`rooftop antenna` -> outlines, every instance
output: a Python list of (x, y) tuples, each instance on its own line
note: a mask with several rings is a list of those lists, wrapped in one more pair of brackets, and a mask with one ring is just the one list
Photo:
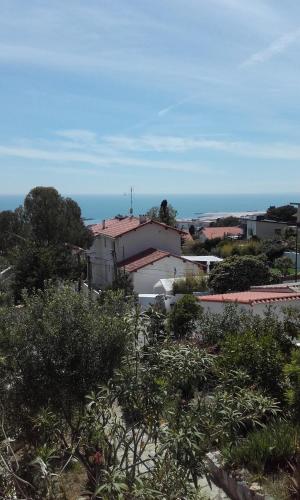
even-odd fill
[(131, 217), (133, 214), (133, 187), (131, 187), (130, 190), (130, 210), (129, 210)]

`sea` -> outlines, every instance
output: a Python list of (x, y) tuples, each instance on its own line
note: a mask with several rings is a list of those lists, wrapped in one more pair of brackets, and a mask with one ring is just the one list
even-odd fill
[[(258, 211), (264, 211), (270, 206), (278, 206), (300, 201), (300, 192), (284, 194), (185, 194), (169, 194), (164, 195), (158, 194), (133, 194), (133, 211), (134, 215), (144, 214), (147, 210), (153, 206), (159, 206), (162, 200), (165, 199), (176, 209), (178, 218), (194, 218), (208, 214), (217, 214), (253, 212)], [(97, 195), (75, 194), (69, 196), (77, 201), (82, 211), (82, 216), (87, 222), (91, 224), (120, 214), (125, 215), (129, 214), (131, 200), (129, 194), (101, 194)], [(24, 202), (24, 195), (0, 195), (0, 211), (7, 210), (13, 210)]]

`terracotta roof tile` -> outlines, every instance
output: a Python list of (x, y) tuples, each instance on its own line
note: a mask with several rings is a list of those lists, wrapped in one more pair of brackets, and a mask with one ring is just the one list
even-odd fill
[(251, 305), (261, 303), (269, 303), (278, 301), (293, 300), (300, 300), (300, 293), (293, 292), (271, 291), (245, 291), (243, 292), (237, 292), (221, 294), (209, 295), (199, 297), (198, 301), (209, 302), (215, 302), (234, 303), (247, 304)]
[(144, 267), (164, 258), (172, 255), (168, 252), (151, 248), (146, 250), (127, 259), (123, 261), (118, 263), (118, 268), (124, 268), (128, 272), (133, 272)]
[(219, 238), (225, 238), (225, 236), (239, 236), (243, 235), (243, 230), (239, 227), (207, 227), (209, 228), (204, 228), (201, 233), (203, 235), (208, 239)]
[(162, 223), (148, 219), (141, 223), (139, 217), (124, 217), (123, 219), (119, 218), (109, 219), (105, 220), (105, 225), (104, 229), (102, 223), (90, 225), (89, 227), (92, 233), (95, 237), (101, 235), (105, 235), (109, 237), (116, 238), (131, 231), (136, 230), (141, 227), (151, 224), (155, 224), (160, 226), (168, 230), (172, 230), (182, 234), (182, 231)]

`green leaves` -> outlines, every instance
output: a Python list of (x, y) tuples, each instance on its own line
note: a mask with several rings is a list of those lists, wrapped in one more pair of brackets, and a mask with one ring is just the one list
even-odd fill
[(231, 291), (239, 291), (248, 290), (250, 286), (267, 284), (270, 280), (270, 271), (267, 265), (259, 258), (252, 256), (245, 256), (241, 257), (231, 257), (221, 262), (217, 263), (210, 274), (208, 283), (215, 293), (223, 293)]

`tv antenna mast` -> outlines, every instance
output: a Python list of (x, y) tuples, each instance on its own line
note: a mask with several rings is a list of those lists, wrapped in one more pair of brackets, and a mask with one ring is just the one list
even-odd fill
[(129, 210), (131, 217), (133, 214), (133, 187), (131, 187), (130, 190), (130, 210)]

